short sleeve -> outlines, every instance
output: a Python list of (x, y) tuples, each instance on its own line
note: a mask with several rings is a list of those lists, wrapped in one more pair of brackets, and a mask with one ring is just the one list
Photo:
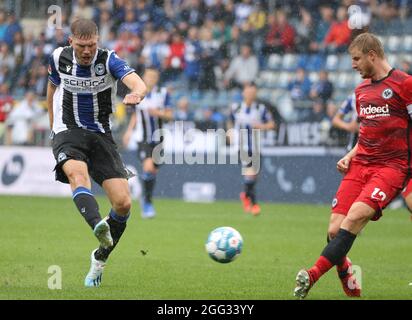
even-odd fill
[(129, 66), (127, 62), (122, 59), (113, 51), (110, 54), (108, 63), (110, 72), (116, 80), (117, 79), (122, 79), (127, 75), (133, 72), (135, 72), (135, 70)]
[(59, 86), (61, 82), (61, 80), (54, 61), (54, 56), (55, 52), (54, 52), (49, 56), (48, 75), (49, 75), (48, 78), (55, 86)]

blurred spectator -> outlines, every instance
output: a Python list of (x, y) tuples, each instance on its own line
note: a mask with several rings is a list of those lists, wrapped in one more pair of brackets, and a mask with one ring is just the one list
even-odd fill
[(334, 88), (332, 82), (328, 80), (328, 75), (327, 71), (323, 70), (322, 69), (319, 73), (319, 80), (315, 83), (313, 85), (310, 92), (310, 98), (315, 99), (313, 100), (319, 99), (325, 104), (331, 97), (333, 93)]
[(11, 95), (9, 94), (9, 90), (8, 85), (4, 83), (0, 83), (0, 142), (1, 142), (5, 131), (6, 125), (5, 123), (9, 113), (11, 111), (13, 104), (13, 99)]
[(219, 47), (218, 41), (213, 39), (212, 31), (204, 27), (200, 32), (200, 42), (202, 50), (201, 59), (201, 68), (199, 80), (199, 88), (202, 90), (206, 90), (210, 89), (215, 90), (217, 89), (216, 83), (215, 66), (217, 62), (217, 55)]
[(302, 68), (298, 68), (296, 72), (296, 78), (289, 82), (288, 87), (287, 87), (291, 97), (295, 105), (295, 106), (299, 107), (299, 103), (308, 99), (310, 94), (311, 86), (312, 85), (310, 80), (306, 74), (305, 70)]
[(185, 67), (184, 72), (186, 76), (188, 83), (188, 89), (198, 88), (199, 84), (198, 82), (200, 73), (201, 63), (201, 58), (202, 50), (198, 36), (198, 29), (193, 26), (189, 30), (187, 39), (185, 42), (185, 46), (184, 57)]
[(289, 24), (287, 20), (287, 13), (280, 9), (276, 11), (275, 15), (271, 14), (268, 17), (268, 30), (265, 37), (265, 41), (263, 49), (263, 54), (268, 55), (274, 53), (282, 53), (291, 52), (294, 50), (295, 40), (295, 31), (292, 25)]
[(241, 54), (232, 60), (228, 69), (225, 74), (225, 81), (224, 83), (225, 87), (231, 87), (243, 88), (244, 85), (251, 83), (255, 81), (257, 77), (259, 69), (258, 61), (255, 55), (253, 55), (251, 46), (246, 44), (241, 46)]
[(8, 47), (12, 47), (15, 33), (23, 31), (21, 26), (19, 22), (16, 18), (14, 12), (8, 12), (7, 25), (4, 36), (4, 41), (10, 46)]
[(377, 13), (378, 17), (382, 19), (383, 21), (387, 22), (396, 18), (399, 17), (399, 2), (395, 0), (380, 0), (376, 2), (378, 3), (377, 9)]
[(249, 17), (253, 10), (253, 7), (251, 3), (253, 1), (249, 0), (243, 0), (241, 1), (235, 5), (235, 24), (240, 27), (243, 23), (247, 21)]
[(177, 101), (177, 107), (175, 111), (174, 112), (174, 120), (177, 121), (193, 121), (194, 117), (193, 113), (189, 110), (189, 105), (190, 103), (188, 97), (184, 96)]
[(182, 37), (178, 31), (175, 31), (172, 35), (170, 43), (168, 49), (168, 54), (165, 61), (165, 68), (162, 75), (164, 81), (176, 80), (179, 75), (181, 74), (185, 66), (184, 62), (185, 44)]
[(230, 37), (230, 39), (223, 44), (220, 48), (221, 56), (226, 59), (230, 59), (240, 54), (240, 49), (242, 42), (241, 38), (240, 37), (240, 28), (237, 26), (233, 26), (231, 30)]
[(5, 11), (4, 11), (0, 9), (0, 42), (3, 42), (4, 40), (7, 28), (7, 20)]
[(324, 43), (325, 39), (334, 20), (334, 12), (331, 6), (326, 4), (320, 7), (320, 12), (321, 18), (317, 26), (316, 31), (315, 45), (313, 47), (314, 51), (325, 48), (324, 47)]
[(142, 51), (142, 55), (145, 60), (145, 66), (150, 66), (156, 68), (154, 69), (162, 70), (164, 66), (165, 62), (164, 61), (168, 54), (168, 46), (167, 42), (168, 34), (165, 30), (160, 30), (155, 32), (149, 29), (144, 31), (144, 46)]
[(118, 31), (121, 33), (127, 32), (131, 34), (140, 34), (142, 29), (141, 25), (137, 20), (136, 22), (135, 10), (127, 10), (125, 16), (125, 20), (120, 26)]
[(13, 70), (16, 64), (16, 63), (15, 59), (13, 55), (10, 51), (10, 47), (9, 46), (6, 42), (4, 42), (0, 44), (0, 68), (4, 67), (2, 66), (7, 66), (9, 70)]
[(310, 13), (306, 10), (302, 8), (300, 12), (301, 20), (297, 23), (295, 27), (296, 33), (295, 44), (296, 42), (296, 51), (299, 53), (309, 53), (317, 51), (317, 47), (315, 41), (316, 35), (316, 31), (314, 22)]
[(111, 36), (110, 34), (113, 28), (114, 23), (112, 19), (111, 14), (109, 11), (105, 10), (100, 12), (98, 23), (99, 29), (99, 38), (100, 42), (102, 45), (102, 47), (107, 47), (107, 44), (110, 40)]
[(203, 19), (205, 15), (205, 9), (203, 1), (199, 0), (185, 0), (183, 6), (183, 10), (181, 10), (179, 18), (180, 18), (180, 21), (186, 21), (189, 25), (194, 26), (200, 27), (203, 23)]
[(7, 118), (6, 123), (7, 127), (6, 136), (6, 144), (21, 145), (30, 145), (33, 141), (33, 121), (37, 118), (44, 113), (37, 101), (34, 93), (30, 91), (25, 94), (25, 99), (21, 101), (18, 105), (14, 107)]
[(87, 0), (74, 0), (72, 6), (72, 10), (71, 21), (74, 21), (79, 18), (92, 19), (93, 17), (93, 7), (89, 5)]
[(324, 46), (327, 53), (341, 53), (345, 52), (349, 44), (351, 36), (351, 30), (348, 24), (347, 9), (342, 6), (337, 9), (337, 21), (333, 22), (324, 40)]

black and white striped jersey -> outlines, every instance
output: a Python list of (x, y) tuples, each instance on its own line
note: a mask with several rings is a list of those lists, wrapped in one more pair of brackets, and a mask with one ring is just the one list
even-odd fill
[(154, 135), (156, 131), (162, 128), (163, 122), (161, 118), (151, 116), (149, 113), (149, 109), (166, 109), (171, 107), (170, 95), (165, 87), (154, 87), (136, 107), (135, 111), (136, 113), (136, 125), (135, 130), (136, 138), (138, 142), (143, 142), (150, 143), (155, 142), (159, 137), (156, 138)]
[(53, 84), (57, 86), (53, 99), (53, 131), (55, 134), (68, 129), (81, 128), (92, 131), (106, 133), (110, 132), (110, 115), (113, 111), (115, 105), (116, 87), (116, 81), (123, 78), (130, 73), (135, 71), (123, 60), (118, 57), (114, 51), (110, 51), (106, 49), (98, 49), (92, 62), (89, 66), (84, 66), (77, 63), (73, 48), (70, 46), (66, 47), (59, 47), (53, 52), (49, 59), (49, 79)]
[(230, 114), (230, 119), (233, 124), (234, 132), (234, 143), (237, 147), (250, 153), (256, 148), (261, 146), (253, 146), (253, 141), (252, 132), (254, 124), (264, 124), (272, 121), (272, 116), (265, 105), (261, 103), (253, 102), (249, 107), (244, 101), (240, 103), (236, 103), (232, 104)]

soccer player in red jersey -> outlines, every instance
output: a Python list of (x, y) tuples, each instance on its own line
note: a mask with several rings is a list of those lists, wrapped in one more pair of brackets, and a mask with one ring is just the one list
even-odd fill
[(352, 67), (359, 72), (364, 80), (355, 90), (357, 112), (360, 122), (360, 129), (358, 142), (353, 149), (337, 162), (337, 170), (344, 175), (333, 201), (328, 232), (328, 243), (322, 252), (319, 258), (311, 268), (300, 270), (296, 277), (296, 287), (294, 291), (295, 296), (302, 299), (306, 297), (310, 289), (318, 279), (335, 265), (345, 293), (352, 297), (359, 297), (361, 293), (360, 288), (352, 272), (351, 263), (347, 256), (358, 234), (370, 220), (377, 220), (382, 216), (382, 211), (402, 190), (408, 178), (409, 155), (408, 140), (410, 119), (408, 113), (412, 113), (412, 78), (403, 72), (392, 68), (386, 60), (382, 44), (377, 37), (369, 33), (364, 33), (359, 35), (354, 39), (349, 48), (352, 59)]

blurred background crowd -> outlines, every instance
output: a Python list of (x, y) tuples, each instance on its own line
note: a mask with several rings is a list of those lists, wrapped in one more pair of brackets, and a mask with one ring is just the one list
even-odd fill
[[(337, 109), (361, 80), (351, 68), (351, 60), (346, 51), (351, 39), (360, 32), (368, 30), (379, 35), (384, 44), (390, 64), (409, 73), (412, 59), (412, 0), (150, 0), (27, 0), (2, 0), (0, 4), (0, 144), (48, 145), (48, 121), (45, 107), (48, 57), (57, 46), (68, 46), (69, 24), (78, 17), (91, 18), (99, 25), (100, 46), (114, 50), (141, 74), (146, 66), (156, 66), (161, 72), (161, 84), (169, 87), (176, 120), (192, 121), (201, 129), (224, 127), (230, 104), (242, 100), (242, 86), (253, 81), (258, 87), (258, 99), (269, 105), (278, 123), (311, 122), (323, 122), (322, 128), (329, 132), (331, 120)], [(114, 136), (119, 137), (125, 129), (130, 112), (120, 103), (125, 91), (120, 85), (118, 92), (119, 100), (113, 123)], [(61, 28), (51, 27), (48, 21), (58, 21), (48, 9), (51, 4), (62, 8)], [(326, 135), (321, 143), (327, 145), (339, 144), (333, 135)]]

